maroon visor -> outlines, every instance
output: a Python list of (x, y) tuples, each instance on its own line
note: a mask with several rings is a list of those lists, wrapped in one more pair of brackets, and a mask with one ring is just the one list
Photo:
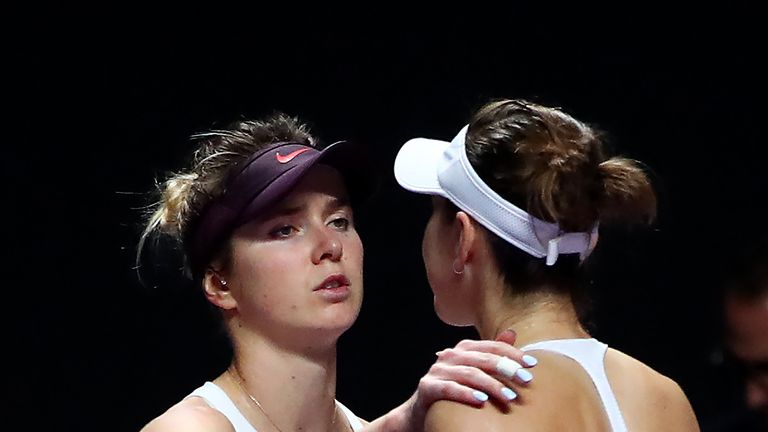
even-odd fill
[(333, 144), (321, 150), (293, 142), (276, 143), (258, 151), (246, 160), (239, 171), (230, 177), (222, 195), (207, 205), (192, 232), (189, 252), (193, 269), (199, 270), (235, 229), (257, 217), (288, 194), (311, 168), (316, 164), (321, 163), (337, 169), (344, 178), (352, 203), (356, 204), (372, 192), (375, 182), (375, 176), (371, 175), (371, 166), (365, 153), (350, 143), (342, 141)]

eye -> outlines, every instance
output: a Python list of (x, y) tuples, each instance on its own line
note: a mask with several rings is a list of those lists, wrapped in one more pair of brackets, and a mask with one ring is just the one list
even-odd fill
[(343, 217), (339, 217), (332, 220), (330, 223), (333, 227), (340, 230), (345, 231), (349, 229), (350, 222), (348, 218)]
[(275, 238), (286, 238), (291, 236), (296, 230), (293, 226), (288, 225), (284, 225), (275, 229), (270, 232), (270, 235)]

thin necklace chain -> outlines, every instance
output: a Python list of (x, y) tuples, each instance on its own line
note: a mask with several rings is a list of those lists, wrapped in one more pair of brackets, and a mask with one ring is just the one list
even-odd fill
[[(235, 383), (244, 394), (248, 396), (253, 403), (274, 428), (279, 432), (283, 432), (276, 424), (267, 413), (259, 401), (245, 389), (244, 384), (243, 386), (241, 375), (235, 366), (231, 365), (227, 370), (228, 375)], [(337, 410), (334, 401), (334, 412), (330, 427), (331, 430), (335, 424), (337, 415)]]

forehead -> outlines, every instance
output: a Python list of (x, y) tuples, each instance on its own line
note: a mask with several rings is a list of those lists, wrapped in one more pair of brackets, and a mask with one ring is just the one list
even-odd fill
[(311, 212), (323, 212), (333, 211), (349, 204), (346, 186), (340, 173), (334, 168), (323, 165), (317, 165), (311, 169), (293, 189), (283, 198), (270, 208), (235, 230), (235, 237), (239, 234), (248, 236), (274, 219), (286, 216), (305, 214)]
[(342, 176), (336, 169), (325, 165), (315, 165), (307, 173), (288, 194), (255, 220), (265, 220), (277, 216), (287, 214), (294, 214), (314, 208), (318, 206), (325, 207), (332, 203), (335, 207), (349, 204), (349, 199), (346, 185)]
[(314, 196), (327, 196), (336, 198), (340, 200), (347, 201), (348, 195), (347, 187), (342, 176), (336, 169), (326, 165), (318, 164), (310, 169), (302, 179), (275, 207), (279, 207), (287, 205), (292, 206), (299, 204), (304, 200)]

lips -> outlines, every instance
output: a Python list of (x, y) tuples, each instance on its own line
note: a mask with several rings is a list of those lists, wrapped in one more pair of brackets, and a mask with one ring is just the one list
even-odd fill
[(342, 274), (336, 274), (328, 277), (314, 289), (314, 293), (315, 293), (326, 302), (330, 304), (337, 304), (345, 302), (351, 296), (350, 283), (347, 277)]
[(327, 278), (314, 289), (314, 291), (325, 290), (334, 290), (343, 287), (345, 288), (349, 286), (350, 283), (347, 277), (342, 274), (335, 274), (337, 275), (332, 275)]

